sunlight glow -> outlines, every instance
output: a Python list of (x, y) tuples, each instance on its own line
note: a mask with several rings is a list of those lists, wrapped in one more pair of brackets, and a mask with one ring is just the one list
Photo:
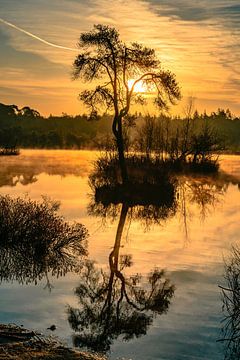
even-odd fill
[[(142, 83), (144, 82), (140, 81), (135, 85), (134, 89), (134, 93), (146, 93), (147, 91), (146, 86)], [(135, 79), (129, 79), (128, 81), (128, 85), (129, 89), (131, 89), (134, 83)]]
[[(56, 0), (36, 2), (36, 6), (29, 6), (30, 0), (2, 1), (0, 24), (0, 53), (5, 55), (1, 57), (0, 79), (1, 102), (23, 106), (27, 105), (38, 110), (43, 116), (52, 113), (60, 116), (62, 112), (73, 114), (88, 112), (78, 100), (77, 94), (86, 88), (82, 82), (72, 82), (70, 74), (75, 51), (80, 52), (76, 44), (81, 32), (91, 28), (93, 24), (106, 24), (118, 29), (123, 40), (128, 43), (137, 42), (155, 49), (163, 67), (174, 73), (181, 88), (183, 97), (193, 93), (196, 98), (198, 111), (215, 111), (218, 107), (231, 109), (236, 115), (240, 115), (239, 92), (239, 43), (238, 8), (230, 5), (237, 1), (209, 0), (198, 2), (199, 12), (196, 17), (196, 2), (188, 0), (180, 2), (169, 1), (169, 7), (166, 1), (145, 1), (133, 0), (112, 2), (105, 0), (93, 1), (91, 7), (87, 1)], [(155, 89), (146, 91), (140, 83), (136, 85), (135, 94), (151, 96)], [(182, 113), (182, 103), (171, 108), (172, 115)], [(207, 2), (211, 9), (206, 17), (205, 9)], [(156, 108), (149, 104), (150, 110), (155, 114)], [(216, 2), (222, 3), (221, 8), (212, 4)], [(57, 8), (51, 4), (62, 3)], [(129, 86), (133, 83), (133, 79), (129, 79)], [(12, 2), (16, 5), (13, 13)], [(25, 89), (20, 91), (22, 83)], [(62, 32), (63, 27), (69, 30)], [(132, 78), (138, 75), (131, 73)]]

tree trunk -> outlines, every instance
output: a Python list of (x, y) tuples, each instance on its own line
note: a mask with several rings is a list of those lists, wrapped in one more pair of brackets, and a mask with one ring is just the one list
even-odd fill
[(128, 177), (126, 164), (124, 152), (124, 147), (123, 140), (120, 136), (119, 138), (118, 136), (117, 141), (118, 155), (119, 159), (119, 163), (121, 171), (122, 182), (125, 183), (128, 181)]
[(127, 182), (128, 181), (128, 177), (126, 164), (124, 152), (124, 146), (122, 130), (122, 118), (119, 116), (114, 118), (112, 129), (113, 127), (113, 132), (115, 136), (117, 144), (118, 155), (120, 168), (121, 172), (122, 182), (123, 184)]

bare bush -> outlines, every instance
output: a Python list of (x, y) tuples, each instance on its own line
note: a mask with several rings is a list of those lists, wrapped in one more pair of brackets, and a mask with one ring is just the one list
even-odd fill
[(0, 281), (7, 280), (16, 280), (21, 283), (27, 283), (36, 282), (44, 277), (48, 278), (48, 274), (58, 277), (64, 275), (69, 271), (79, 271), (81, 264), (79, 261), (80, 257), (87, 254), (86, 249), (86, 239), (88, 234), (86, 229), (82, 224), (78, 223), (68, 224), (57, 212), (59, 208), (59, 203), (45, 198), (40, 202), (34, 201), (28, 198), (13, 198), (9, 196), (0, 196)]

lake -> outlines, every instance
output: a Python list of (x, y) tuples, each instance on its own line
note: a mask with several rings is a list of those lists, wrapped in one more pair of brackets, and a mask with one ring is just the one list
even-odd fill
[[(86, 279), (86, 273), (69, 272), (64, 276), (48, 276), (52, 291), (47, 287), (45, 278), (35, 284), (20, 284), (14, 280), (1, 282), (0, 291), (0, 301), (1, 307), (0, 322), (22, 324), (27, 328), (33, 328), (49, 334), (48, 327), (54, 324), (58, 327), (54, 334), (67, 344), (72, 346), (72, 337), (75, 333), (68, 322), (68, 308), (79, 309), (85, 295), (81, 292), (79, 296), (74, 293), (75, 289), (84, 282), (93, 286), (93, 290), (104, 285), (109, 272), (109, 256), (115, 247), (117, 238), (119, 255), (125, 269), (121, 272), (129, 289), (129, 293), (140, 301), (150, 285), (149, 275), (155, 270), (165, 269), (163, 277), (175, 288), (168, 304), (164, 304), (152, 313), (153, 304), (145, 310), (145, 317), (140, 317), (136, 305), (132, 305), (129, 298), (125, 307), (126, 315), (124, 319), (124, 306), (119, 316), (124, 324), (119, 332), (114, 328), (116, 335), (107, 339), (105, 349), (110, 359), (122, 359), (143, 360), (224, 359), (224, 349), (222, 343), (216, 341), (221, 338), (222, 300), (220, 285), (224, 285), (225, 263), (231, 255), (232, 246), (239, 243), (240, 225), (239, 219), (240, 201), (239, 185), (240, 181), (240, 156), (226, 155), (221, 157), (220, 162), (221, 173), (218, 177), (210, 178), (203, 177), (179, 178), (175, 203), (156, 214), (151, 207), (147, 210), (127, 208), (124, 215), (119, 204), (106, 213), (91, 207), (93, 196), (88, 177), (94, 167), (93, 162), (98, 158), (98, 153), (93, 151), (35, 150), (23, 150), (19, 156), (0, 157), (0, 187), (1, 195), (28, 197), (40, 201), (43, 195), (62, 202), (59, 212), (69, 222), (77, 221), (85, 225), (89, 232), (88, 247), (88, 258), (99, 278)], [(128, 321), (131, 316), (131, 332), (124, 328)], [(130, 286), (135, 286), (137, 281), (137, 294)], [(98, 304), (97, 300), (93, 299), (92, 304)]]

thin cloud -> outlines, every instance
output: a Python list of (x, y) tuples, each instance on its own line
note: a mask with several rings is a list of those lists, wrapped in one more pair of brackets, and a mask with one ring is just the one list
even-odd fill
[(1, 22), (6, 25), (11, 27), (27, 35), (43, 43), (46, 45), (56, 48), (57, 48), (70, 51), (78, 52), (80, 51), (76, 48), (74, 48), (66, 47), (61, 45), (55, 44), (45, 40), (38, 36), (34, 35), (34, 34), (27, 31), (5, 20), (1, 18), (0, 17), (0, 22)]
[[(50, 84), (64, 84), (71, 89), (72, 98), (67, 105), (65, 100), (58, 104), (58, 110), (71, 113), (78, 112), (81, 105), (77, 102), (77, 93), (85, 87), (81, 82), (71, 83), (70, 78), (71, 65), (79, 46), (74, 44), (79, 38), (79, 34), (92, 28), (93, 24), (101, 23), (116, 27), (119, 31), (124, 42), (133, 41), (148, 44), (157, 51), (163, 66), (175, 73), (178, 81), (182, 87), (183, 96), (192, 93), (197, 97), (199, 110), (205, 109), (211, 111), (220, 106), (231, 107), (232, 111), (239, 114), (240, 108), (236, 103), (239, 92), (236, 81), (232, 82), (231, 78), (239, 80), (239, 24), (237, 23), (240, 7), (236, 0), (205, 0), (200, 1), (182, 0), (118, 0), (113, 2), (106, 0), (41, 0), (41, 6), (36, 2), (32, 2), (28, 0), (13, 0), (4, 2), (1, 16), (14, 24), (0, 22), (4, 26), (10, 26), (24, 36), (19, 37), (13, 36), (7, 41), (11, 47), (8, 52), (0, 38), (2, 57), (1, 61), (2, 67), (1, 79), (5, 78), (4, 87), (21, 87), (27, 77), (34, 86), (46, 82), (46, 87)], [(49, 95), (42, 92), (41, 97), (42, 101), (40, 110), (49, 113), (59, 97), (53, 94)], [(35, 54), (50, 61), (53, 66), (64, 66), (60, 72), (40, 63), (38, 67), (31, 55), (25, 61), (24, 52), (27, 57), (30, 53)], [(48, 39), (61, 45), (69, 45), (71, 50), (65, 49), (55, 51), (57, 47), (43, 39)], [(40, 46), (38, 41), (30, 41), (33, 34), (37, 34), (46, 46)], [(4, 95), (8, 102), (18, 101), (14, 96)], [(19, 80), (17, 84), (15, 70), (20, 70), (24, 73), (18, 75)], [(27, 94), (25, 103), (34, 106), (35, 102), (29, 103), (30, 98)], [(16, 25), (21, 18), (21, 31)], [(27, 33), (24, 29), (32, 31)], [(38, 105), (39, 98), (35, 100)], [(18, 53), (13, 53), (14, 48)], [(71, 87), (76, 85), (76, 90)], [(173, 108), (176, 113), (178, 108)], [(12, 5), (14, 2), (14, 14)]]

